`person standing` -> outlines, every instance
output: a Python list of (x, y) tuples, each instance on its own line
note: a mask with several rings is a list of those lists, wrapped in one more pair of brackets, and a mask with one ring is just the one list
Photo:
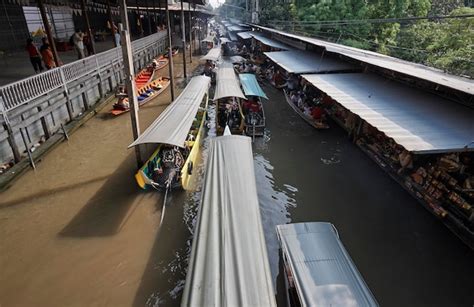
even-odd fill
[(56, 67), (56, 63), (55, 63), (52, 51), (48, 42), (47, 38), (43, 38), (42, 40), (43, 44), (40, 48), (40, 52), (43, 59), (43, 61), (45, 65), (48, 70)]
[(82, 59), (85, 57), (84, 50), (84, 41), (83, 43), (84, 36), (83, 32), (79, 29), (76, 29), (73, 39), (74, 44), (78, 57), (78, 59)]
[(26, 47), (25, 48), (29, 54), (30, 60), (36, 73), (38, 73), (42, 72), (44, 68), (43, 67), (41, 61), (41, 57), (39, 52), (37, 48), (33, 43), (33, 40), (30, 38), (28, 38), (26, 43)]

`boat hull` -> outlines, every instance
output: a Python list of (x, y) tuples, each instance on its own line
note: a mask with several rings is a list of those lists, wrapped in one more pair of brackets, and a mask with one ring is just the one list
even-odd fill
[(289, 105), (303, 120), (314, 128), (320, 130), (324, 130), (329, 128), (330, 127), (324, 124), (321, 124), (317, 122), (312, 118), (303, 113), (297, 106), (292, 103), (288, 94), (286, 90), (284, 90), (284, 93), (286, 101)]

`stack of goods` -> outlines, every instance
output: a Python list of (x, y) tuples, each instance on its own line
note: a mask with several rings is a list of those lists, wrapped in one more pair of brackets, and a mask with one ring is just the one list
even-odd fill
[(418, 167), (415, 172), (410, 175), (411, 180), (407, 180), (407, 185), (428, 203), (436, 214), (442, 217), (449, 215), (453, 215), (464, 223), (468, 227), (473, 224), (474, 218), (473, 206), (474, 200), (474, 193), (471, 184), (474, 180), (474, 177), (468, 173), (470, 159), (465, 160), (466, 164), (460, 161), (458, 154), (449, 154), (441, 157), (434, 162)]

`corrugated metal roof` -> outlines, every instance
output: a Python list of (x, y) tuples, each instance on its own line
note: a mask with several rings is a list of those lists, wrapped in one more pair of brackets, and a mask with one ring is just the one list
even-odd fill
[(329, 56), (311, 52), (298, 50), (292, 50), (290, 51), (264, 52), (264, 54), (270, 58), (274, 62), (290, 73), (312, 73), (331, 72), (356, 70), (357, 68), (349, 63), (341, 60), (337, 60), (330, 57)]
[(265, 45), (270, 46), (268, 47), (276, 48), (284, 50), (288, 50), (292, 49), (292, 48), (284, 44), (272, 39), (267, 37), (260, 33), (254, 32), (251, 33), (251, 34), (255, 39), (259, 41)]
[(254, 26), (266, 31), (278, 34), (287, 37), (299, 40), (317, 46), (324, 47), (327, 51), (339, 54), (373, 65), (421, 79), (425, 80), (467, 93), (474, 96), (474, 81), (469, 79), (448, 74), (436, 69), (427, 66), (406, 61), (374, 52), (332, 43), (317, 39), (289, 33), (282, 31), (256, 25)]
[(283, 253), (291, 270), (302, 306), (339, 306), (343, 307), (354, 306), (379, 306), (341, 242), (333, 225), (329, 223), (317, 222), (311, 223), (301, 223), (282, 225), (277, 225), (277, 232)]
[(417, 153), (426, 153), (447, 152), (469, 150), (474, 152), (474, 109), (450, 101), (433, 94), (418, 90), (388, 79), (381, 78), (374, 74), (349, 74), (303, 75), (303, 77), (342, 105), (372, 125), (409, 151)]
[(216, 76), (216, 86), (215, 91), (214, 100), (227, 97), (237, 97), (241, 98), (246, 99), (246, 98), (241, 89), (239, 81), (235, 73), (232, 63), (228, 62), (223, 62), (219, 67)]
[(253, 37), (252, 36), (251, 34), (254, 32), (251, 31), (247, 31), (249, 32), (241, 32), (237, 33), (238, 36), (245, 40), (245, 39), (249, 39)]
[(184, 144), (201, 103), (210, 86), (210, 78), (206, 76), (197, 76), (192, 78), (189, 83), (183, 91), (137, 139), (132, 143), (129, 147), (147, 143), (161, 143), (184, 147)]
[(181, 306), (200, 306), (204, 307), (219, 306), (262, 306), (269, 307), (276, 306), (265, 241), (261, 221), (254, 170), (251, 140), (249, 137), (230, 135), (212, 139), (208, 156), (201, 200), (186, 280)]
[(234, 25), (229, 27), (226, 29), (229, 31), (235, 32), (240, 31), (245, 31), (248, 29), (237, 25)]

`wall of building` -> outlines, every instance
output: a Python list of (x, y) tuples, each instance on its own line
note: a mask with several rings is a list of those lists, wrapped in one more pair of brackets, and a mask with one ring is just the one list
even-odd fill
[(20, 50), (24, 48), (26, 43), (26, 40), (29, 36), (29, 34), (25, 18), (23, 12), (22, 8), (20, 5), (8, 3), (7, 1), (2, 1), (0, 4), (0, 50), (5, 52), (16, 50)]

